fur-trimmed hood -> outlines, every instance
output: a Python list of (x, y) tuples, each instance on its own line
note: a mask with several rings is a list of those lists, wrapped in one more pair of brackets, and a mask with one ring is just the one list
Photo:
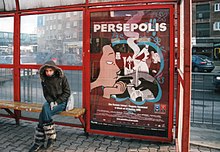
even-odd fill
[(56, 65), (54, 61), (48, 61), (42, 65), (39, 70), (40, 77), (42, 81), (46, 78), (45, 69), (48, 68), (52, 68), (56, 71), (54, 72), (56, 76), (61, 78), (64, 77), (64, 74), (62, 69), (57, 66)]

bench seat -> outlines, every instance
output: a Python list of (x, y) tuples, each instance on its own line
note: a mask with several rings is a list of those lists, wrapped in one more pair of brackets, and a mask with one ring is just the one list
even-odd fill
[[(20, 110), (20, 111), (37, 112), (41, 112), (42, 106), (42, 104), (32, 103), (18, 102), (10, 101), (0, 100), (0, 107), (1, 109), (5, 109), (10, 115), (16, 119), (16, 123), (19, 124), (19, 122), (17, 116), (12, 112), (8, 109)], [(85, 108), (75, 108), (69, 111), (64, 111), (59, 114), (59, 115), (68, 116), (76, 118), (78, 118), (82, 124), (82, 126), (84, 129), (85, 132), (85, 122), (83, 116), (84, 118), (85, 112)]]

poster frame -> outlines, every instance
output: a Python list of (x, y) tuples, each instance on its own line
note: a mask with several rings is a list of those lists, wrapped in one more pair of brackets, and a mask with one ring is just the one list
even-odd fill
[[(100, 8), (91, 8), (86, 11), (85, 14), (87, 22), (86, 22), (88, 29), (87, 27), (87, 32), (85, 32), (85, 36), (87, 41), (85, 47), (86, 45), (85, 50), (86, 49), (84, 58), (86, 62), (85, 63), (84, 65), (85, 69), (85, 79), (84, 83), (87, 84), (85, 88), (86, 96), (85, 98), (86, 102), (86, 107), (87, 111), (86, 116), (86, 130), (88, 133), (101, 134), (113, 136), (116, 136), (128, 138), (142, 139), (155, 141), (166, 142), (172, 142), (173, 138), (173, 125), (174, 97), (174, 38), (175, 40), (174, 33), (174, 5), (170, 4), (160, 4), (162, 5), (155, 4), (155, 5), (127, 6), (114, 7)], [(169, 43), (170, 48), (169, 71), (169, 100), (168, 104), (169, 108), (168, 115), (169, 115), (168, 122), (168, 135), (169, 136), (165, 137), (152, 136), (135, 134), (125, 133), (115, 132), (99, 130), (95, 130), (90, 128), (90, 40), (90, 14), (94, 12), (114, 11), (135, 10), (142, 10), (144, 9), (169, 9), (170, 19), (169, 24), (170, 22), (170, 28), (169, 34), (170, 32), (170, 39)]]

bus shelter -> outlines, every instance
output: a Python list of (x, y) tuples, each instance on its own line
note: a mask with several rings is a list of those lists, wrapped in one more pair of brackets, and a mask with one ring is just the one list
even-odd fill
[[(188, 151), (189, 148), (191, 81), (191, 1), (177, 0), (117, 0), (76, 0), (46, 1), (40, 0), (29, 2), (22, 0), (0, 0), (0, 7), (0, 78), (1, 82), (0, 89), (0, 99), (15, 102), (38, 103), (44, 102), (38, 74), (39, 67), (48, 60), (52, 60), (63, 69), (71, 85), (71, 97), (75, 107), (84, 107), (86, 111), (85, 121), (87, 133), (93, 133), (165, 142), (176, 142), (177, 151)], [(15, 114), (21, 119), (36, 121), (37, 117), (26, 112), (15, 110)], [(57, 123), (64, 125), (77, 126), (77, 124), (71, 124), (64, 120)], [(10, 116), (1, 111), (0, 116)], [(175, 65), (175, 58), (178, 64)]]

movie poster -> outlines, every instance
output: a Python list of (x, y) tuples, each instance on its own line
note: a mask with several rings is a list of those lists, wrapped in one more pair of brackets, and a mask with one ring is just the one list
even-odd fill
[(170, 43), (170, 18), (169, 9), (148, 9), (146, 10), (107, 11), (105, 12), (95, 12), (91, 13), (90, 54), (91, 65), (90, 104), (90, 127), (91, 129), (125, 133), (145, 135), (150, 135), (162, 137), (168, 137), (169, 85), (169, 73)]

